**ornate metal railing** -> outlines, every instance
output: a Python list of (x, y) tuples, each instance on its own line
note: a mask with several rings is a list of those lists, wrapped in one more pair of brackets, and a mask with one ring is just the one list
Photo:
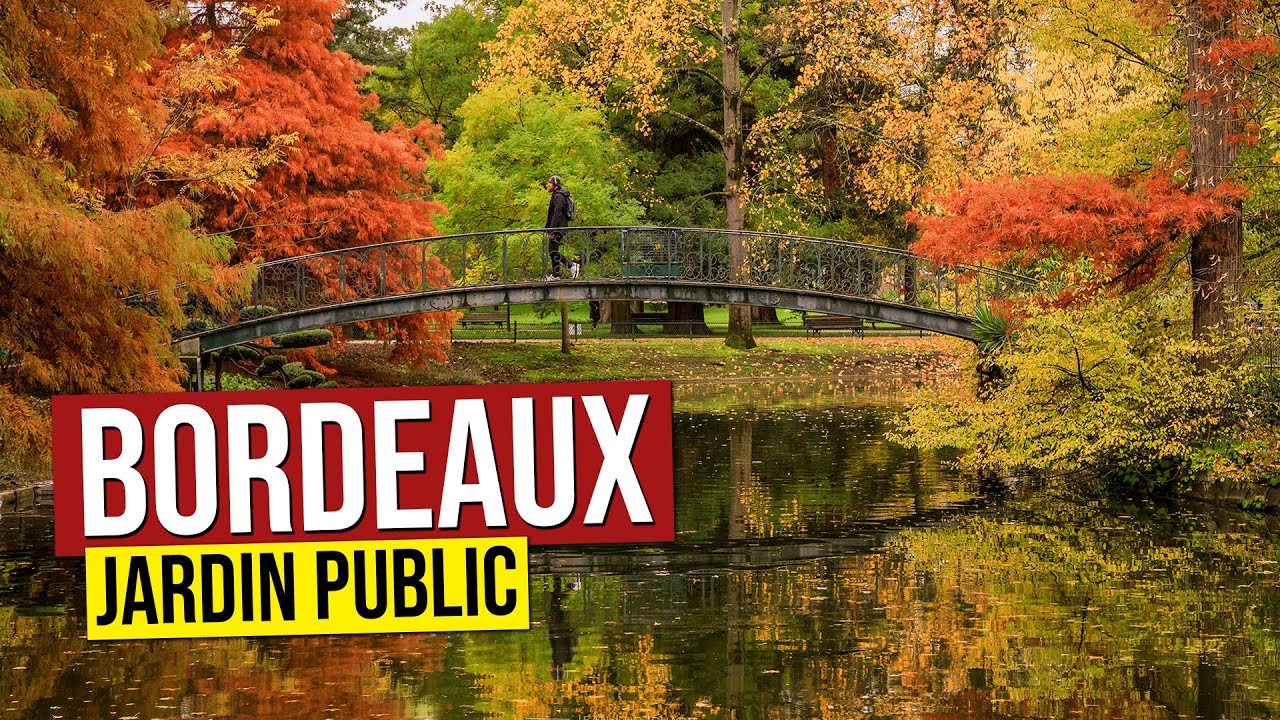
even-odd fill
[[(558, 251), (566, 259), (558, 274), (564, 282), (608, 281), (669, 282), (767, 287), (854, 297), (968, 316), (979, 303), (1008, 298), (1030, 289), (1035, 282), (1028, 278), (983, 267), (937, 263), (902, 250), (827, 239), (756, 232), (654, 227), (575, 227), (563, 229)], [(504, 286), (547, 282), (554, 271), (548, 230), (538, 229), (478, 233), (409, 240), (319, 253), (269, 262), (258, 266), (250, 303), (285, 313), (446, 288)], [(741, 242), (745, 262), (736, 271), (729, 262), (730, 242)], [(218, 325), (236, 322), (236, 318), (218, 318)]]
[(1253, 310), (1246, 315), (1245, 326), (1249, 334), (1249, 352), (1251, 361), (1267, 369), (1280, 370), (1280, 311), (1265, 311)]

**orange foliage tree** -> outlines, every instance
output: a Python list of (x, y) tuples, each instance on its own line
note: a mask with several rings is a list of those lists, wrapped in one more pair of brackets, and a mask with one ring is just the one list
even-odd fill
[(1008, 178), (966, 184), (963, 188), (938, 200), (945, 214), (940, 216), (911, 215), (924, 232), (914, 248), (919, 254), (949, 263), (997, 263), (1030, 272), (1052, 268), (1052, 274), (1083, 270), (1089, 278), (1074, 277), (1075, 288), (1111, 285), (1129, 290), (1150, 279), (1179, 240), (1191, 236), (1209, 224), (1232, 215), (1241, 189), (1224, 185), (1212, 192), (1187, 193), (1161, 174), (1124, 185), (1099, 175), (1037, 176), (1017, 180)]
[[(345, 53), (330, 50), (335, 15), (345, 9), (342, 0), (228, 0), (196, 4), (187, 23), (165, 37), (173, 59), (182, 49), (222, 48), (239, 41), (245, 45), (237, 63), (227, 72), (232, 86), (217, 98), (222, 110), (194, 121), (189, 129), (166, 138), (160, 152), (168, 154), (206, 154), (210, 148), (266, 149), (283, 137), (290, 138), (281, 162), (264, 167), (253, 185), (244, 192), (231, 191), (214, 183), (192, 183), (203, 211), (202, 226), (228, 235), (235, 240), (234, 261), (248, 262), (434, 235), (432, 216), (444, 208), (424, 196), (430, 191), (424, 171), (431, 156), (439, 154), (440, 127), (425, 121), (412, 128), (397, 127), (388, 132), (378, 132), (362, 117), (377, 109), (377, 96), (359, 94), (357, 83), (366, 71)], [(382, 339), (396, 342), (397, 356), (414, 361), (443, 357), (448, 349), (448, 313), (432, 313), (373, 325)], [(236, 19), (270, 10), (279, 24), (246, 36)], [(391, 279), (410, 277), (416, 287), (422, 276), (418, 254), (404, 254), (405, 272), (390, 272)], [(438, 286), (448, 283), (448, 273), (434, 260), (427, 269), (427, 284)], [(370, 277), (381, 271), (372, 261), (356, 271)], [(163, 77), (167, 63), (156, 63), (156, 77)], [(320, 278), (336, 285), (338, 278)]]
[[(176, 390), (183, 371), (169, 347), (168, 326), (183, 322), (182, 302), (191, 294), (216, 307), (228, 282), (225, 248), (216, 239), (193, 230), (189, 204), (171, 200), (143, 209), (112, 210), (101, 191), (107, 178), (133, 164), (146, 147), (146, 122), (165, 110), (152, 95), (138, 93), (131, 80), (159, 48), (164, 24), (146, 0), (67, 0), (54, 5), (0, 2), (0, 455), (12, 460), (38, 457), (48, 452), (43, 419), (25, 407), (24, 396), (61, 392)], [(140, 291), (154, 291), (145, 305), (121, 302), (124, 296)]]

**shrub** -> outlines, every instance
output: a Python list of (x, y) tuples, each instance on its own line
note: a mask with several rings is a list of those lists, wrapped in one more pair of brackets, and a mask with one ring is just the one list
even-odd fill
[(262, 361), (257, 370), (257, 376), (263, 376), (281, 370), (287, 362), (287, 358), (282, 355), (276, 354), (272, 354), (265, 357)]
[(275, 307), (264, 305), (252, 305), (244, 308), (240, 311), (238, 317), (239, 321), (246, 322), (276, 315), (280, 312)]
[(280, 369), (283, 376), (287, 380), (292, 380), (307, 371), (301, 362), (290, 362), (283, 365)]
[(295, 389), (313, 387), (325, 382), (325, 376), (318, 372), (306, 370), (302, 370), (290, 376), (286, 383), (286, 388)]
[(280, 348), (293, 349), (321, 346), (328, 344), (333, 340), (333, 333), (326, 329), (315, 329), (283, 334), (272, 337), (273, 343)]
[(183, 328), (183, 332), (188, 333), (198, 333), (213, 329), (213, 322), (207, 318), (199, 317), (189, 319)]
[(225, 348), (216, 352), (214, 356), (219, 356), (224, 359), (236, 361), (253, 361), (257, 360), (263, 356), (263, 352), (255, 348), (245, 345), (237, 345), (231, 347)]
[[(1167, 488), (1199, 471), (1237, 479), (1262, 479), (1274, 461), (1250, 449), (1270, 444), (1275, 414), (1265, 406), (1273, 380), (1260, 378), (1255, 367), (1226, 364), (1215, 370), (1197, 372), (1196, 357), (1210, 349), (1195, 345), (1183, 329), (1187, 324), (1154, 301), (1145, 307), (1122, 299), (1097, 299), (1069, 309), (1033, 310), (1015, 335), (990, 355), (1003, 371), (1003, 381), (983, 391), (984, 402), (965, 397), (942, 401), (937, 393), (913, 405), (895, 435), (901, 441), (923, 448), (951, 447), (965, 451), (961, 464), (978, 471), (1055, 472), (1085, 470), (1119, 488), (1151, 491)], [(1230, 354), (1230, 344), (1211, 349)]]

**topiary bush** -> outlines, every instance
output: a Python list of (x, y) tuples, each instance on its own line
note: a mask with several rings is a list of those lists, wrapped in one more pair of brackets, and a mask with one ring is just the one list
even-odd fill
[(287, 358), (282, 355), (276, 354), (272, 354), (267, 356), (263, 359), (256, 372), (259, 377), (281, 370), (287, 362)]
[(272, 316), (279, 314), (279, 310), (274, 307), (266, 305), (253, 305), (243, 308), (240, 312), (238, 318), (240, 322), (245, 322)]
[(211, 320), (202, 317), (190, 318), (183, 328), (183, 332), (188, 333), (198, 333), (213, 329), (213, 324)]
[(333, 339), (333, 333), (326, 329), (315, 329), (283, 334), (272, 337), (273, 343), (280, 348), (293, 349), (312, 347), (329, 344)]
[(304, 366), (301, 362), (290, 362), (283, 365), (280, 370), (283, 376), (286, 380), (291, 380), (305, 372), (307, 372)]
[(325, 376), (318, 372), (306, 370), (302, 370), (290, 377), (286, 383), (286, 387), (290, 389), (298, 389), (314, 387), (325, 382)]
[(236, 345), (218, 351), (214, 354), (215, 358), (220, 357), (224, 359), (235, 361), (255, 361), (263, 356), (263, 352), (255, 348), (245, 345)]

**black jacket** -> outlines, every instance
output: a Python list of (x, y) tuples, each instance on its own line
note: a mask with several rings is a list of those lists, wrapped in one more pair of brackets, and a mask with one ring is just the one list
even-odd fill
[(569, 223), (568, 214), (568, 201), (569, 195), (568, 191), (562, 188), (558, 188), (551, 195), (546, 224), (545, 228), (560, 228), (567, 227)]

